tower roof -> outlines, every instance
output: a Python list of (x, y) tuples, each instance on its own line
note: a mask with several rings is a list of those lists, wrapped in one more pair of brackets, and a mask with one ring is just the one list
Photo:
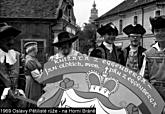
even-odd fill
[(93, 6), (95, 9), (96, 5), (95, 0), (94, 1)]
[(91, 22), (97, 18), (98, 18), (98, 10), (96, 9), (96, 5), (95, 0), (94, 1), (94, 2), (92, 6), (94, 7), (91, 9), (91, 16), (89, 18), (89, 22)]

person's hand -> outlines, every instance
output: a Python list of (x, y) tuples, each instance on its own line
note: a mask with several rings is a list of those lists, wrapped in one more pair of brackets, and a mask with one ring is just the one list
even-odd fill
[(161, 114), (165, 114), (165, 105), (161, 113)]
[(128, 114), (139, 114), (139, 112), (138, 107), (131, 103), (126, 107)]
[(20, 96), (26, 97), (24, 91), (21, 89), (16, 89), (16, 90)]
[(1, 96), (1, 100), (4, 100), (8, 94), (10, 89), (10, 86), (9, 88), (5, 88), (3, 91), (3, 92)]

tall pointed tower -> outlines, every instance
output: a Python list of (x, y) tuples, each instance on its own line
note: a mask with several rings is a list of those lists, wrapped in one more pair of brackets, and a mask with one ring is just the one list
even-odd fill
[(89, 19), (90, 24), (91, 23), (97, 18), (98, 18), (98, 10), (96, 8), (96, 4), (94, 0), (93, 7), (91, 10), (91, 15)]

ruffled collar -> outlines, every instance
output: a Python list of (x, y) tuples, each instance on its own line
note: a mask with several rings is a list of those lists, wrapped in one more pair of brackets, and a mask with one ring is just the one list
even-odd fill
[[(8, 63), (9, 65), (12, 65), (15, 64), (17, 62), (17, 59), (16, 59), (16, 51), (13, 50), (13, 49), (9, 50), (8, 52), (4, 52), (2, 49), (0, 49), (0, 63), (4, 63), (5, 62)], [(7, 58), (5, 59), (5, 58)], [(6, 61), (5, 61), (6, 60)]]
[[(77, 51), (72, 49), (72, 50), (68, 56), (67, 57), (73, 56), (77, 56), (78, 54), (78, 52)], [(61, 53), (59, 53), (56, 55), (58, 60), (58, 58), (61, 58), (65, 56)]]
[[(58, 53), (55, 55), (50, 57), (49, 60), (57, 59), (65, 57), (64, 56), (64, 55), (60, 53)], [(74, 56), (78, 56), (80, 53), (78, 51), (74, 50), (70, 51), (72, 52), (66, 57)]]

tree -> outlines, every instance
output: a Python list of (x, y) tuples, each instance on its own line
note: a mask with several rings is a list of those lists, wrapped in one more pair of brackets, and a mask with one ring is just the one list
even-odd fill
[(91, 48), (94, 48), (95, 47), (96, 39), (96, 31), (97, 27), (93, 24), (89, 24), (85, 23), (84, 29), (79, 33), (79, 40), (80, 52), (86, 54), (88, 54), (88, 50)]

